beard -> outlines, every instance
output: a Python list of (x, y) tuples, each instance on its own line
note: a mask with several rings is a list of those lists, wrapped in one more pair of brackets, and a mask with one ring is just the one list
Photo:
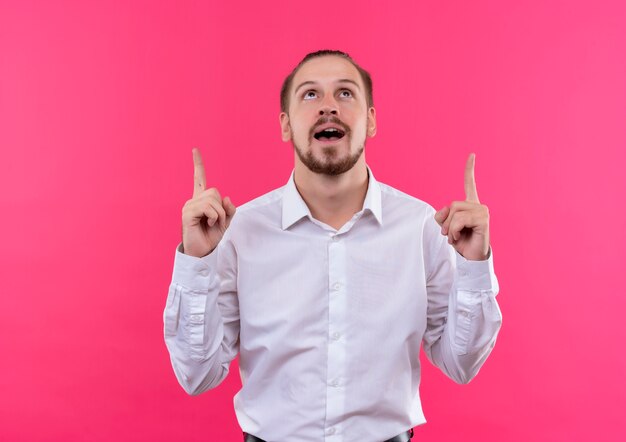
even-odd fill
[[(354, 154), (350, 153), (340, 157), (338, 152), (339, 146), (325, 146), (322, 151), (323, 159), (317, 158), (313, 153), (312, 148), (305, 151), (297, 145), (292, 137), (292, 143), (295, 151), (302, 163), (310, 170), (315, 173), (332, 176), (336, 176), (344, 173), (350, 170), (357, 162), (363, 153), (365, 145), (365, 140)], [(352, 132), (348, 129), (344, 137), (347, 137), (348, 144), (351, 145), (351, 140)], [(312, 134), (309, 138), (309, 146), (312, 144)]]

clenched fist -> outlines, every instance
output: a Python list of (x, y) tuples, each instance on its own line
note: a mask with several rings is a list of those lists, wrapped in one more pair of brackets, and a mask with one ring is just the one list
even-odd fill
[(211, 253), (221, 240), (235, 213), (236, 209), (228, 196), (222, 199), (218, 190), (213, 187), (206, 190), (206, 182), (205, 171), (201, 155), (197, 148), (193, 148), (194, 170), (194, 189), (192, 199), (188, 200), (183, 207), (182, 214), (182, 234), (183, 252), (188, 255), (202, 257)]

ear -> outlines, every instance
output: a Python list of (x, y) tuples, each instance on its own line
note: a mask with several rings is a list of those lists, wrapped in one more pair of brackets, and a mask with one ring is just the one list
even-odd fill
[(368, 137), (374, 137), (376, 133), (377, 128), (376, 125), (376, 112), (374, 107), (370, 107), (368, 110), (367, 123), (367, 133)]
[(292, 139), (292, 133), (291, 128), (289, 122), (289, 117), (287, 113), (283, 112), (281, 112), (279, 116), (281, 131), (282, 141), (286, 142)]

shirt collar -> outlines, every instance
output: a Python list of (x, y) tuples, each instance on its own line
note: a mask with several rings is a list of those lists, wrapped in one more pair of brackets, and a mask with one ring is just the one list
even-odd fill
[[(295, 168), (291, 174), (289, 180), (286, 184), (282, 199), (282, 229), (285, 230), (302, 218), (306, 216), (313, 218), (308, 207), (302, 198), (295, 185), (294, 176)], [(369, 178), (368, 186), (363, 206), (363, 211), (368, 210), (373, 214), (379, 224), (382, 225), (382, 206), (380, 185), (376, 180), (369, 166), (366, 166)]]

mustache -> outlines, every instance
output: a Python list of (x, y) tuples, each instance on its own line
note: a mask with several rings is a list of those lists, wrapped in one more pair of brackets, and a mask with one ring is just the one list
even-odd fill
[(310, 138), (312, 138), (319, 127), (325, 124), (330, 123), (335, 124), (340, 127), (341, 127), (344, 132), (344, 136), (350, 135), (351, 129), (336, 116), (332, 116), (330, 117), (321, 117), (310, 130)]

